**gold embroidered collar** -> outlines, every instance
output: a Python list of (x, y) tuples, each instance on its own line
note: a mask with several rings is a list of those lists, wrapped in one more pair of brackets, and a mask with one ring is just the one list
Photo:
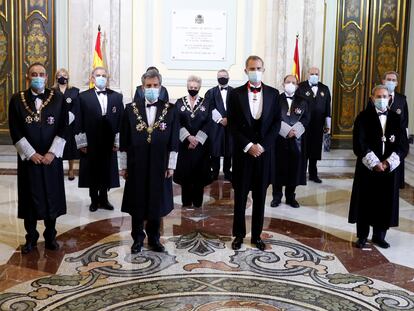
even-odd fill
[(134, 115), (135, 114), (137, 121), (136, 130), (139, 132), (146, 130), (148, 134), (147, 141), (149, 143), (151, 143), (152, 138), (152, 134), (155, 129), (160, 129), (158, 130), (164, 131), (167, 127), (165, 122), (164, 121), (166, 114), (168, 113), (169, 103), (165, 103), (164, 107), (161, 114), (158, 119), (152, 126), (148, 126), (143, 119), (139, 112), (139, 110), (136, 103), (134, 102), (131, 104)]
[(28, 113), (28, 115), (25, 119), (26, 124), (30, 124), (33, 122), (40, 122), (41, 120), (41, 113), (43, 109), (44, 108), (49, 104), (54, 94), (54, 90), (51, 90), (49, 95), (47, 99), (44, 101), (42, 99), (42, 103), (40, 107), (36, 112), (32, 111), (28, 105), (27, 104), (25, 96), (23, 90), (20, 94), (21, 100), (23, 104), (25, 109)]

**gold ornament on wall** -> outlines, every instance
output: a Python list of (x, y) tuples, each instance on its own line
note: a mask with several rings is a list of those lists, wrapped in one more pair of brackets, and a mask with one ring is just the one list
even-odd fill
[(48, 39), (46, 35), (46, 32), (41, 21), (37, 19), (34, 19), (29, 27), (28, 35), (26, 37), (25, 47), (26, 55), (26, 61), (30, 64), (35, 63), (33, 62), (38, 62), (46, 64), (48, 59)]
[(341, 47), (340, 62), (340, 70), (342, 74), (344, 82), (349, 86), (353, 84), (355, 80), (357, 74), (360, 70), (361, 60), (361, 43), (359, 38), (357, 34), (354, 30), (349, 30), (346, 34), (343, 46)]

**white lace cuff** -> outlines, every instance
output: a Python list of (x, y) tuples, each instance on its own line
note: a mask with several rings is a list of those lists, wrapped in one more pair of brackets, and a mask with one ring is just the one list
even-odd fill
[(287, 137), (292, 127), (289, 126), (286, 122), (282, 121), (281, 123), (281, 127), (279, 132), (279, 136), (280, 135), (285, 138)]
[(186, 128), (182, 127), (180, 130), (179, 134), (179, 138), (182, 143), (189, 135), (190, 137), (190, 134)]
[(119, 140), (120, 136), (120, 133), (117, 133), (115, 136), (114, 142), (114, 146), (117, 148), (119, 148), (120, 144)]
[(390, 170), (391, 172), (395, 169), (400, 165), (400, 159), (398, 155), (394, 152), (389, 156), (391, 157), (387, 158), (387, 162), (389, 163)]
[(196, 135), (197, 136), (195, 136), (198, 141), (199, 141), (203, 146), (208, 137), (208, 135), (204, 132), (200, 130), (199, 130)]
[(125, 152), (119, 152), (118, 155), (119, 168), (120, 170), (124, 170), (127, 169), (127, 153)]
[(222, 119), (222, 115), (220, 113), (217, 109), (214, 109), (212, 112), (212, 120), (217, 123), (219, 123)]
[(86, 133), (80, 133), (76, 135), (75, 134), (75, 139), (77, 147), (77, 149), (78, 149), (89, 146), (88, 145), (87, 140)]
[(55, 136), (55, 137), (50, 148), (49, 148), (48, 152), (50, 152), (54, 154), (56, 158), (61, 158), (63, 155), (64, 148), (66, 143), (66, 140), (58, 136)]
[(305, 130), (305, 129), (302, 123), (300, 122), (298, 122), (294, 124), (292, 128), (296, 131), (296, 134), (295, 135), (297, 139), (301, 137), (304, 134)]
[(252, 145), (253, 147), (253, 143), (248, 143), (244, 149), (242, 150), (246, 153), (247, 153), (251, 147)]
[(376, 165), (380, 163), (380, 161), (377, 156), (376, 156), (374, 152), (371, 151), (365, 155), (366, 156), (362, 158), (362, 162), (368, 169), (372, 170)]
[(68, 124), (70, 125), (75, 119), (75, 115), (70, 111), (68, 113)]
[(175, 170), (176, 168), (177, 160), (178, 156), (178, 152), (172, 151), (171, 151), (169, 155), (168, 169)]
[(25, 137), (22, 137), (15, 145), (16, 149), (19, 154), (21, 158), (21, 160), (29, 160), (36, 152), (35, 150), (27, 140)]

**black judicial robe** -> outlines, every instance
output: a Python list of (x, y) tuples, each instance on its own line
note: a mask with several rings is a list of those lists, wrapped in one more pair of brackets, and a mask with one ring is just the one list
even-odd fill
[[(219, 123), (217, 123), (212, 120), (211, 124), (209, 137), (210, 147), (211, 156), (215, 157), (228, 156), (232, 156), (232, 140), (231, 133), (228, 126), (224, 126)], [(227, 118), (227, 111), (224, 105), (219, 86), (217, 86), (208, 90), (205, 95), (205, 102), (209, 102), (208, 103), (211, 112), (215, 109), (221, 114), (223, 118)], [(233, 88), (229, 85), (227, 91), (226, 103), (226, 107), (228, 108), (229, 102), (229, 95)]]
[[(209, 143), (208, 136), (204, 144), (199, 143), (195, 149), (188, 149), (189, 143), (187, 138), (179, 144), (179, 149), (177, 167), (174, 176), (174, 182), (181, 185), (186, 184), (194, 184), (204, 186), (211, 182), (210, 171), (210, 163)], [(191, 136), (196, 136), (199, 130), (208, 135), (211, 124), (211, 116), (210, 116), (208, 103), (199, 96), (197, 100), (192, 110), (191, 111), (189, 100), (187, 96), (186, 96), (177, 100), (176, 106), (180, 127), (186, 129)]]
[(105, 116), (102, 116), (101, 106), (94, 89), (89, 89), (79, 94), (81, 116), (80, 133), (86, 133), (88, 146), (87, 147), (87, 153), (80, 152), (79, 187), (83, 188), (94, 187), (99, 188), (103, 187), (108, 189), (120, 186), (118, 165), (117, 158), (117, 152), (113, 150), (115, 139), (115, 135), (119, 132), (124, 108), (122, 100), (122, 95), (112, 90), (107, 89), (107, 112)]
[[(79, 89), (75, 87), (71, 87), (66, 89), (63, 95), (64, 99), (64, 103), (67, 107), (67, 110), (73, 113), (75, 117), (74, 121), (68, 126), (67, 134), (65, 138), (66, 142), (63, 155), (63, 160), (68, 160), (79, 159), (79, 151), (76, 144), (75, 137), (79, 129), (80, 114), (79, 93)], [(58, 87), (54, 89), (57, 93), (61, 93)]]
[(279, 102), (281, 109), (281, 120), (291, 126), (299, 122), (305, 127), (305, 133), (299, 138), (285, 138), (278, 134), (276, 139), (275, 152), (275, 158), (272, 162), (276, 168), (271, 171), (275, 173), (274, 179), (277, 185), (289, 186), (306, 185), (306, 150), (307, 130), (310, 119), (310, 113), (306, 100), (300, 96), (294, 95), (290, 111), (285, 93), (282, 93), (279, 98)]
[(373, 151), (380, 161), (385, 161), (394, 151), (402, 160), (408, 152), (408, 141), (406, 136), (405, 129), (401, 128), (399, 115), (392, 111), (388, 111), (385, 135), (385, 151), (382, 155), (383, 137), (381, 124), (376, 111), (373, 105), (368, 105), (364, 111), (360, 112), (355, 121), (353, 131), (353, 149), (357, 159), (350, 203), (349, 222), (354, 223), (358, 222), (385, 228), (398, 226), (399, 210), (399, 182), (397, 170), (385, 172), (378, 172), (369, 170), (362, 162), (367, 153)]
[[(228, 117), (229, 126), (233, 137), (233, 156), (232, 185), (235, 190), (240, 189), (251, 189), (253, 180), (253, 171), (255, 161), (261, 161), (262, 173), (260, 186), (263, 190), (267, 188), (271, 181), (271, 151), (274, 146), (280, 127), (281, 114), (279, 102), (279, 92), (275, 89), (262, 83), (263, 108), (261, 117), (259, 119), (260, 128), (255, 128), (255, 123), (250, 110), (247, 87), (247, 83), (237, 88), (236, 88), (229, 94)], [(249, 154), (244, 152), (244, 148), (250, 143), (259, 143), (266, 151), (257, 159)]]
[[(34, 219), (41, 220), (47, 218), (54, 219), (62, 215), (66, 214), (66, 205), (62, 159), (55, 157), (53, 161), (49, 165), (35, 164), (29, 159), (22, 161), (18, 154), (18, 171), (17, 175), (18, 191), (18, 218), (25, 219)], [(14, 145), (24, 137), (39, 155), (45, 155), (50, 148), (56, 135), (65, 139), (67, 124), (67, 111), (63, 101), (63, 97), (60, 93), (55, 93), (48, 104), (41, 110), (41, 122), (26, 123), (25, 120), (29, 115), (23, 104), (21, 97), (21, 93), (17, 93), (12, 96), (9, 106), (9, 127), (11, 137)], [(33, 98), (30, 89), (23, 92), (24, 97), (28, 106), (32, 111), (36, 111)], [(45, 89), (45, 99), (49, 98), (51, 90)]]
[(308, 80), (307, 80), (300, 83), (298, 88), (296, 94), (305, 98), (308, 102), (310, 114), (310, 121), (306, 131), (307, 149), (307, 157), (312, 159), (319, 160), (321, 159), (323, 136), (326, 117), (331, 117), (331, 95), (328, 87), (319, 81), (318, 86), (318, 90), (316, 96), (314, 94)]
[[(137, 103), (145, 99), (144, 91), (143, 90), (142, 85), (138, 86), (137, 86), (133, 101)], [(166, 102), (169, 102), (169, 95), (167, 89), (163, 86), (160, 87), (159, 100)]]
[[(174, 151), (178, 152), (178, 144), (179, 124), (175, 106), (166, 102), (158, 101), (156, 116), (154, 124), (158, 121), (164, 109), (166, 109), (166, 114), (160, 124), (161, 126), (153, 130), (150, 144), (147, 140), (149, 135), (145, 129), (137, 131), (137, 116), (134, 112), (133, 107), (134, 103), (127, 105), (124, 114), (121, 128), (120, 139), (120, 151), (127, 153), (127, 168), (128, 176), (125, 185), (121, 211), (127, 213), (142, 220), (157, 220), (161, 217), (166, 216), (173, 208), (172, 178), (164, 178), (168, 165), (170, 152)], [(136, 103), (139, 114), (144, 122), (148, 124), (145, 109), (145, 100)]]

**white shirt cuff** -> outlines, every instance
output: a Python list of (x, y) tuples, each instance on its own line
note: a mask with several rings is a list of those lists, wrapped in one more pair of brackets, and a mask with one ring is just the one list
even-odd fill
[(280, 135), (285, 138), (287, 137), (292, 127), (287, 124), (286, 122), (282, 121), (281, 123), (281, 127), (279, 132), (279, 136)]
[(376, 156), (374, 152), (371, 151), (365, 155), (366, 156), (362, 158), (362, 162), (367, 168), (371, 170), (377, 165), (381, 162), (380, 161), (377, 156)]
[(178, 152), (172, 151), (171, 151), (169, 155), (168, 169), (174, 170), (176, 169), (178, 154)]
[(75, 115), (70, 111), (68, 113), (68, 124), (70, 125), (75, 119)]
[(331, 117), (326, 117), (325, 120), (325, 128), (327, 128), (331, 129)]
[(58, 136), (55, 136), (51, 146), (48, 151), (49, 152), (53, 153), (57, 158), (61, 158), (63, 155), (64, 148), (66, 143), (66, 140)]
[(77, 147), (77, 149), (84, 148), (82, 147), (87, 147), (88, 144), (87, 141), (86, 133), (80, 133), (76, 135), (75, 134), (75, 139)]
[(198, 141), (199, 141), (203, 146), (208, 137), (208, 135), (204, 132), (200, 130), (199, 130), (196, 135), (197, 136), (195, 136)]
[(25, 137), (22, 137), (15, 145), (16, 149), (21, 158), (21, 160), (29, 160), (36, 152), (35, 150), (27, 140)]
[(252, 145), (253, 147), (253, 143), (248, 143), (250, 144), (247, 144), (245, 148), (242, 150), (246, 153), (247, 153), (251, 147)]
[(212, 112), (212, 118), (214, 122), (218, 123), (222, 120), (222, 116), (218, 110), (216, 109), (215, 108)]
[(126, 170), (127, 168), (127, 153), (125, 152), (119, 152), (118, 155), (119, 169), (122, 170)]
[(179, 134), (179, 138), (182, 143), (189, 135), (190, 137), (190, 134), (186, 128), (182, 127), (180, 130)]
[(298, 140), (304, 133), (305, 131), (305, 129), (302, 123), (300, 122), (298, 122), (294, 124), (292, 128), (296, 131), (296, 134), (295, 135)]
[(391, 157), (387, 158), (387, 162), (389, 163), (390, 170), (391, 172), (395, 169), (400, 165), (400, 159), (398, 155), (394, 152), (389, 156)]
[(115, 136), (114, 142), (114, 146), (117, 148), (119, 148), (120, 142), (119, 144), (120, 133), (117, 133)]
[(409, 129), (407, 127), (406, 130), (407, 138), (409, 138)]

